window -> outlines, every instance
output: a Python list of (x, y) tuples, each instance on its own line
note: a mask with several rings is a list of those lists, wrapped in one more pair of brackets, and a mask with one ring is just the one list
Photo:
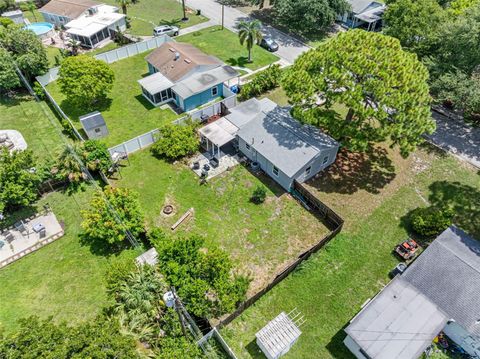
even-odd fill
[(327, 156), (323, 158), (323, 164), (326, 164), (328, 162), (329, 158), (328, 156)]
[(305, 171), (306, 175), (309, 175), (311, 171), (311, 166), (310, 166), (308, 167), (307, 167)]
[(279, 174), (279, 169), (275, 166), (273, 166), (272, 173), (276, 176), (280, 175)]
[(95, 130), (95, 133), (100, 133), (101, 131), (101, 129), (99, 128), (95, 128), (94, 132)]
[(218, 88), (217, 87), (213, 87), (211, 90), (212, 96), (217, 96), (218, 92)]
[(250, 146), (247, 142), (245, 145), (247, 150), (250, 150)]

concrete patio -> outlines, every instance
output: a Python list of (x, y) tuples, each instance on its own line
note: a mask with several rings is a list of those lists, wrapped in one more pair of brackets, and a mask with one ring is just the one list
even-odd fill
[[(219, 161), (219, 165), (217, 167), (213, 167), (210, 163), (212, 156), (208, 151), (197, 156), (190, 161), (190, 167), (200, 178), (205, 165), (209, 165), (207, 180), (211, 179), (223, 173), (237, 165), (243, 161), (238, 155), (232, 155), (226, 154), (221, 157)], [(193, 163), (199, 162), (199, 169), (194, 169)]]
[(53, 212), (48, 211), (47, 213), (43, 213), (37, 214), (31, 217), (18, 222), (15, 225), (3, 230), (0, 235), (0, 269), (28, 254), (33, 252), (42, 247), (56, 240), (64, 235), (64, 231)]

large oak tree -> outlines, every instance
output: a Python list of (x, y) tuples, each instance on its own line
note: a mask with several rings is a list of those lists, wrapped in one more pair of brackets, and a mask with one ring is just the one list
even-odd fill
[[(407, 156), (422, 140), (422, 134), (434, 132), (435, 125), (430, 115), (430, 104), (431, 100), (427, 83), (428, 75), (427, 69), (419, 62), (416, 55), (403, 51), (398, 40), (381, 34), (357, 30), (352, 30), (341, 34), (299, 57), (287, 72), (284, 81), (284, 87), (294, 107), (293, 114), (301, 120), (317, 125), (348, 148), (355, 151), (364, 151), (370, 148), (374, 143), (389, 140), (392, 146), (398, 146), (403, 156)], [(333, 107), (346, 107), (349, 113), (343, 118), (334, 113)]]

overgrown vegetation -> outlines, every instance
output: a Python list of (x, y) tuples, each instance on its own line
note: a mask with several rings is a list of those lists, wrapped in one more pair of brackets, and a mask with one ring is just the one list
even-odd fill
[(169, 160), (174, 160), (195, 153), (199, 147), (199, 139), (196, 131), (197, 127), (196, 124), (191, 121), (187, 121), (186, 123), (180, 125), (170, 124), (164, 125), (157, 136), (156, 142), (151, 147), (151, 152), (156, 156), (165, 158)]
[(411, 213), (410, 216), (411, 225), (414, 231), (423, 236), (428, 237), (436, 236), (445, 230), (452, 224), (455, 213), (452, 208), (446, 207), (444, 208), (430, 207), (418, 208)]
[(267, 92), (276, 88), (280, 85), (280, 80), (282, 75), (282, 71), (279, 64), (273, 64), (266, 69), (254, 75), (252, 80), (241, 87), (241, 91), (239, 96), (240, 100), (244, 101), (253, 97), (256, 97)]
[(267, 192), (265, 187), (263, 186), (256, 186), (254, 190), (250, 199), (253, 203), (260, 204), (264, 202), (265, 201)]

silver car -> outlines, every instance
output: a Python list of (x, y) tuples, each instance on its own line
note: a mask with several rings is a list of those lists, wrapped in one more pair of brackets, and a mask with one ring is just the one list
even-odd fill
[(153, 33), (154, 36), (168, 35), (169, 36), (177, 36), (179, 33), (179, 28), (175, 26), (166, 25), (162, 25), (154, 28)]

